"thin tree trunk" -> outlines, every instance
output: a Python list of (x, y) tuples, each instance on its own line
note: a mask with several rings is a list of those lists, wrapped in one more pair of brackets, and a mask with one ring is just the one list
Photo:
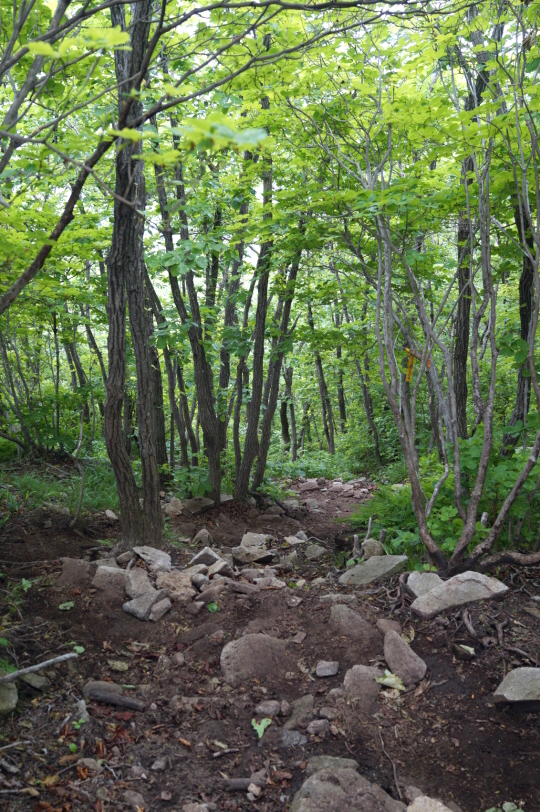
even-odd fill
[[(338, 344), (336, 351), (336, 356), (338, 368), (337, 376), (338, 380), (337, 388), (338, 394), (338, 403), (340, 418), (340, 430), (342, 434), (346, 434), (346, 407), (343, 380), (342, 353), (342, 349), (341, 344)], [(341, 317), (337, 309), (337, 304), (336, 302), (335, 321), (336, 327), (339, 329), (341, 325)]]
[[(328, 453), (335, 455), (334, 425), (333, 420), (333, 413), (331, 403), (329, 396), (321, 357), (319, 352), (315, 349), (314, 354), (320, 396), (323, 428)], [(312, 308), (310, 302), (308, 302), (308, 322), (313, 335), (314, 333), (314, 324)]]
[(285, 399), (289, 409), (289, 414), (291, 434), (291, 460), (296, 462), (298, 448), (297, 427), (293, 395), (292, 391), (293, 367), (285, 367), (283, 370), (283, 375), (285, 382)]

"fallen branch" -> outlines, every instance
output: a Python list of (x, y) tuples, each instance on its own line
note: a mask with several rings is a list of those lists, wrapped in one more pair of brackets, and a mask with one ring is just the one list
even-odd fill
[(388, 753), (385, 748), (384, 741), (381, 733), (379, 730), (379, 735), (381, 743), (382, 751), (387, 758), (390, 762), (392, 766), (395, 784), (399, 799), (402, 800), (402, 794), (398, 783), (397, 776), (397, 772), (396, 767), (394, 762)]
[(72, 659), (79, 657), (74, 651), (45, 661), (41, 663), (10, 673), (0, 677), (0, 684), (4, 684), (13, 682), (21, 676), (39, 671), (50, 666)]
[(126, 697), (106, 691), (101, 691), (97, 689), (91, 689), (88, 694), (88, 699), (102, 703), (137, 711), (145, 711), (145, 704), (141, 701)]
[(247, 791), (248, 787), (253, 784), (264, 790), (266, 783), (264, 779), (257, 776), (251, 778), (233, 778), (226, 781), (225, 787), (226, 791), (232, 792), (237, 791)]
[(530, 655), (526, 652), (516, 647), (511, 646), (507, 646), (504, 641), (504, 635), (503, 631), (505, 627), (508, 623), (508, 619), (506, 621), (496, 624), (498, 639), (499, 644), (503, 650), (513, 653), (516, 653), (522, 656), (530, 662), (535, 664), (535, 659)]

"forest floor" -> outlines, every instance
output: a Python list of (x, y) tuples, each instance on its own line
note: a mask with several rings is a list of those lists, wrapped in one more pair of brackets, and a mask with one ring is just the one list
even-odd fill
[[(472, 640), (455, 609), (427, 622), (413, 616), (408, 609), (391, 616), (398, 576), (384, 583), (340, 590), (357, 596), (353, 608), (374, 626), (378, 618), (394, 616), (428, 667), (426, 678), (413, 690), (397, 696), (395, 691), (381, 691), (375, 716), (363, 717), (351, 706), (337, 711), (330, 730), (321, 736), (308, 734), (304, 746), (284, 747), (280, 737), (283, 720), (276, 716), (260, 741), (252, 723), (258, 702), (272, 699), (290, 702), (312, 694), (316, 710), (332, 703), (327, 693), (342, 685), (345, 672), (356, 664), (385, 666), (381, 651), (365, 652), (354, 640), (338, 636), (329, 624), (330, 604), (319, 599), (336, 588), (335, 553), (345, 528), (335, 520), (349, 514), (358, 500), (328, 491), (316, 493), (320, 513), (301, 506), (292, 517), (264, 518), (260, 509), (232, 502), (189, 520), (197, 529), (208, 528), (216, 550), (238, 545), (245, 530), (271, 533), (283, 553), (283, 537), (301, 529), (327, 546), (328, 554), (314, 562), (307, 561), (300, 549), (298, 570), (280, 575), (290, 587), (249, 596), (228, 594), (219, 603), (219, 611), (189, 615), (177, 604), (159, 623), (141, 622), (123, 611), (121, 600), (107, 600), (89, 584), (58, 586), (62, 557), (94, 559), (107, 550), (96, 540), (119, 537), (118, 525), (97, 514), (81, 521), (75, 530), (68, 528), (69, 518), (44, 510), (13, 515), (0, 532), (3, 632), (20, 668), (84, 646), (80, 657), (47, 670), (48, 685), (41, 691), (20, 682), (17, 712), (3, 719), (0, 729), (0, 809), (62, 812), (136, 809), (144, 798), (144, 809), (181, 811), (190, 802), (202, 805), (192, 809), (284, 811), (305, 779), (306, 761), (315, 754), (357, 759), (360, 773), (397, 799), (396, 779), (401, 788), (410, 783), (466, 812), (482, 812), (510, 801), (529, 812), (540, 811), (540, 713), (494, 705), (492, 693), (510, 667), (536, 664), (540, 647), (540, 609), (530, 599), (540, 594), (540, 569), (507, 570), (499, 576), (511, 587), (502, 602), (471, 605), (470, 616), (479, 638)], [(219, 659), (224, 644), (246, 632), (261, 632), (287, 641), (287, 670), (231, 688), (222, 678)], [(144, 711), (126, 710), (88, 701), (89, 720), (81, 724), (76, 711), (87, 680), (104, 680), (134, 686), (126, 692), (146, 702)], [(225, 791), (227, 779), (248, 777), (265, 770), (265, 788), (254, 801), (244, 791)], [(194, 554), (193, 546), (171, 544), (168, 548), (175, 566), (184, 566)], [(319, 660), (340, 662), (337, 676), (317, 679), (312, 670)], [(506, 644), (526, 650), (532, 661), (500, 647), (495, 625), (506, 621)], [(452, 649), (456, 641), (477, 649), (472, 661), (457, 660)], [(170, 535), (186, 533), (185, 518), (170, 520)], [(99, 773), (92, 772), (91, 764), (77, 763), (80, 757), (99, 760)], [(185, 665), (175, 665), (173, 655), (183, 653)], [(34, 582), (26, 593), (21, 589), (22, 579)], [(305, 586), (295, 587), (290, 578), (306, 580)], [(300, 595), (303, 601), (294, 607), (291, 595)], [(184, 698), (170, 705), (172, 696)]]

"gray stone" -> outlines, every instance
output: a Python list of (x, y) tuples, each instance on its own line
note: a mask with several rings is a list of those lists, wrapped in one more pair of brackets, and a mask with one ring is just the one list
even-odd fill
[(205, 547), (211, 547), (213, 543), (213, 539), (210, 533), (206, 528), (201, 528), (203, 529), (199, 530), (193, 539), (192, 543), (195, 545), (197, 544), (201, 544)]
[(375, 556), (382, 556), (386, 555), (386, 551), (381, 543), (375, 539), (371, 538), (367, 538), (361, 545), (362, 550), (366, 561)]
[(176, 497), (172, 497), (170, 502), (165, 505), (164, 510), (165, 514), (171, 518), (175, 518), (182, 514), (183, 509), (184, 505), (182, 501)]
[(96, 573), (92, 581), (92, 587), (101, 590), (110, 599), (115, 599), (122, 600), (124, 597), (127, 572), (116, 567), (102, 566), (97, 568)]
[(427, 668), (425, 662), (412, 650), (408, 644), (396, 631), (390, 630), (385, 634), (384, 643), (384, 655), (390, 670), (395, 674), (401, 678), (405, 686), (413, 685), (420, 681), (424, 678)]
[(299, 489), (299, 493), (304, 493), (313, 491), (317, 491), (320, 489), (316, 479), (308, 479), (307, 481), (300, 484)]
[(136, 617), (141, 620), (148, 620), (152, 607), (157, 603), (167, 597), (167, 592), (164, 590), (158, 590), (152, 589), (152, 591), (123, 604), (124, 611), (135, 616)]
[(83, 697), (86, 699), (92, 699), (94, 692), (105, 693), (116, 695), (122, 695), (122, 686), (114, 683), (103, 681), (89, 680), (83, 688)]
[(250, 532), (248, 532), (243, 535), (240, 545), (245, 548), (265, 548), (267, 541), (272, 537), (266, 534), (261, 534)]
[(318, 771), (309, 777), (296, 794), (288, 812), (358, 812), (406, 812), (406, 805), (393, 799), (379, 787), (358, 774), (355, 769), (341, 768), (326, 768)]
[(191, 582), (194, 588), (200, 591), (207, 586), (210, 582), (208, 576), (202, 573), (195, 573), (191, 578)]
[(188, 511), (193, 515), (198, 515), (211, 509), (214, 505), (214, 501), (205, 497), (198, 496), (188, 500), (184, 502), (184, 508)]
[(189, 563), (190, 570), (193, 566), (201, 564), (209, 567), (221, 559), (221, 555), (216, 551), (210, 547), (206, 546), (193, 557)]
[(263, 548), (248, 548), (241, 546), (232, 548), (232, 556), (234, 565), (241, 566), (256, 563), (262, 564), (271, 562), (277, 555), (277, 552), (273, 550), (267, 550)]
[(292, 712), (292, 708), (290, 704), (290, 703), (285, 700), (282, 700), (281, 705), (281, 715), (284, 717), (288, 717), (290, 716)]
[(203, 574), (208, 575), (208, 566), (202, 563), (199, 563), (189, 567), (184, 571), (186, 575), (190, 577), (190, 579), (196, 574)]
[(308, 537), (306, 533), (303, 531), (301, 530), (296, 533), (296, 537), (300, 540), (306, 542), (308, 541)]
[(339, 662), (335, 661), (319, 661), (316, 666), (316, 671), (315, 669), (316, 676), (321, 678), (334, 676), (338, 673), (339, 667)]
[(340, 711), (337, 707), (325, 706), (319, 710), (319, 717), (332, 721), (340, 716)]
[(244, 568), (241, 572), (241, 578), (253, 582), (254, 578), (258, 578), (263, 577), (264, 574), (262, 569), (256, 568)]
[(493, 695), (495, 703), (540, 702), (540, 668), (526, 667), (519, 667), (509, 672), (498, 687)]
[(214, 583), (214, 584), (200, 593), (197, 597), (197, 601), (207, 605), (211, 603), (215, 603), (219, 600), (221, 593), (223, 593), (227, 585), (223, 582)]
[(346, 768), (356, 770), (358, 767), (358, 761), (351, 759), (321, 755), (311, 757), (307, 762), (306, 771), (307, 777), (308, 777), (324, 769), (333, 769)]
[(398, 621), (387, 618), (379, 618), (376, 623), (377, 628), (383, 635), (390, 631), (394, 631), (401, 635), (402, 630), (400, 624)]
[(508, 591), (508, 587), (498, 580), (476, 572), (468, 571), (455, 576), (421, 596), (415, 599), (411, 605), (411, 609), (423, 619), (431, 619), (444, 610), (453, 608), (481, 600), (501, 597)]
[(282, 516), (285, 512), (283, 508), (278, 505), (272, 505), (264, 511), (264, 517), (273, 516)]
[(290, 546), (295, 547), (302, 544), (306, 543), (306, 539), (301, 539), (296, 536), (286, 536), (285, 538), (284, 536), (284, 541)]
[(246, 680), (256, 677), (270, 681), (273, 675), (285, 670), (284, 657), (287, 645), (281, 640), (262, 634), (250, 634), (230, 642), (222, 649), (220, 662), (222, 673), (226, 682), (236, 687)]
[(177, 652), (171, 657), (171, 662), (174, 666), (181, 667), (185, 665), (185, 657), (183, 653), (181, 652)]
[(320, 504), (316, 499), (312, 498), (308, 498), (305, 502), (306, 507), (313, 512), (324, 512), (321, 508)]
[(233, 570), (230, 564), (225, 560), (221, 559), (210, 566), (208, 570), (208, 577), (210, 580), (216, 576), (219, 575), (230, 577), (234, 576)]
[(147, 546), (139, 546), (133, 548), (134, 552), (147, 563), (150, 571), (155, 574), (162, 572), (169, 572), (171, 569), (171, 559), (169, 554), (161, 550)]
[(116, 559), (117, 564), (123, 566), (128, 564), (130, 560), (136, 556), (132, 549), (120, 554)]
[(188, 539), (192, 539), (196, 532), (196, 524), (189, 522), (183, 522), (175, 526), (175, 531), (179, 537), (183, 537)]
[(62, 571), (55, 584), (59, 586), (77, 587), (89, 583), (94, 569), (90, 562), (82, 559), (62, 558)]
[(45, 689), (49, 684), (49, 680), (47, 678), (36, 673), (32, 673), (21, 676), (21, 679), (26, 683), (35, 689), (41, 691)]
[(8, 715), (14, 711), (17, 705), (18, 699), (18, 693), (17, 686), (13, 683), (8, 683), (6, 684), (0, 684), (0, 716), (4, 716)]
[(315, 544), (307, 547), (305, 553), (306, 557), (310, 560), (315, 560), (320, 558), (324, 556), (327, 552), (326, 548), (320, 545)]
[(408, 557), (404, 555), (386, 555), (384, 556), (375, 556), (353, 567), (343, 574), (339, 579), (339, 583), (343, 585), (364, 585), (375, 581), (388, 579), (393, 575), (403, 570), (408, 562)]
[(107, 508), (104, 512), (105, 518), (106, 518), (111, 521), (118, 521), (118, 517), (115, 512)]
[(300, 504), (298, 500), (298, 499), (293, 498), (290, 498), (283, 500), (283, 504), (288, 508), (295, 509), (299, 508)]
[(382, 647), (382, 637), (380, 633), (358, 614), (348, 607), (342, 604), (332, 605), (330, 617), (330, 623), (336, 630), (341, 635), (345, 636), (361, 645), (367, 651), (379, 652)]
[(339, 481), (333, 481), (331, 484), (330, 491), (337, 493), (341, 493), (343, 491), (344, 487), (343, 482)]
[(382, 686), (376, 682), (376, 678), (383, 676), (383, 672), (375, 667), (360, 665), (355, 665), (346, 672), (343, 685), (347, 696), (349, 700), (353, 700), (356, 707), (361, 711), (367, 714), (374, 714), (376, 707), (376, 701)]
[(169, 612), (172, 606), (170, 599), (166, 597), (152, 606), (149, 617), (150, 621), (154, 621), (155, 622), (161, 619), (168, 612)]
[(314, 696), (310, 694), (307, 694), (291, 702), (292, 712), (291, 716), (284, 725), (285, 729), (290, 730), (300, 727), (305, 728), (309, 722), (313, 720)]
[(125, 587), (127, 595), (131, 598), (136, 598), (150, 591), (153, 587), (146, 570), (139, 567), (135, 567), (127, 573)]
[(298, 554), (296, 550), (283, 558), (283, 565), (291, 567), (296, 567), (299, 561)]
[(286, 729), (282, 731), (280, 743), (282, 747), (288, 747), (303, 746), (307, 744), (307, 737), (299, 731), (295, 730), (286, 730)]
[(357, 599), (355, 595), (346, 594), (333, 593), (319, 597), (319, 603), (334, 604), (352, 604), (357, 602)]
[(166, 590), (169, 598), (174, 601), (181, 604), (189, 603), (193, 597), (197, 594), (191, 583), (191, 575), (186, 571), (179, 571), (175, 570), (168, 573), (164, 573), (158, 576), (156, 583), (158, 589)]
[(307, 730), (308, 734), (313, 735), (324, 736), (328, 731), (330, 727), (329, 721), (325, 719), (315, 719), (307, 725)]
[(120, 568), (115, 558), (108, 556), (96, 562), (96, 567), (101, 567), (103, 566), (115, 569), (119, 569)]
[(258, 715), (272, 718), (279, 715), (281, 712), (281, 702), (274, 700), (265, 700), (258, 705), (255, 709), (255, 715)]
[(230, 501), (233, 501), (234, 497), (230, 494), (222, 493), (220, 495), (220, 503), (223, 504)]
[(407, 581), (407, 586), (416, 599), (421, 596), (444, 583), (440, 577), (435, 572), (413, 572), (409, 574)]
[(137, 792), (132, 790), (127, 790), (123, 795), (124, 802), (135, 810), (145, 810), (148, 808), (144, 798), (141, 794)]
[(407, 808), (407, 812), (451, 812), (450, 808), (446, 806), (441, 802), (424, 795), (420, 795)]

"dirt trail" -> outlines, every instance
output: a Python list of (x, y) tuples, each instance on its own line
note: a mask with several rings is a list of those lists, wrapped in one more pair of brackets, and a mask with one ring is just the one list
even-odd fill
[[(7, 635), (20, 667), (72, 650), (74, 643), (85, 648), (78, 660), (49, 669), (43, 691), (22, 683), (17, 711), (2, 721), (0, 749), (0, 807), (8, 810), (135, 810), (142, 797), (146, 810), (180, 810), (192, 801), (194, 810), (285, 810), (304, 780), (307, 759), (317, 754), (356, 759), (360, 773), (397, 799), (394, 768), (401, 788), (410, 783), (466, 812), (481, 812), (510, 800), (532, 812), (539, 810), (540, 727), (538, 711), (496, 708), (491, 694), (510, 667), (535, 664), (498, 646), (496, 624), (507, 620), (506, 642), (537, 658), (540, 638), (540, 604), (535, 616), (531, 597), (540, 595), (540, 570), (508, 570), (501, 576), (511, 588), (502, 602), (472, 605), (469, 616), (478, 636), (472, 643), (459, 611), (449, 611), (431, 621), (421, 621), (408, 611), (392, 615), (429, 669), (423, 682), (405, 694), (382, 689), (373, 716), (354, 703), (338, 700), (346, 672), (357, 664), (385, 669), (381, 636), (368, 645), (336, 629), (331, 602), (320, 597), (337, 591), (373, 629), (378, 618), (389, 617), (397, 590), (397, 578), (364, 587), (336, 588), (335, 537), (347, 529), (334, 520), (350, 513), (357, 500), (368, 498), (371, 487), (359, 482), (356, 498), (330, 489), (299, 494), (300, 507), (287, 506), (288, 516), (276, 516), (232, 502), (196, 517), (170, 519), (171, 532), (182, 537), (207, 527), (215, 547), (227, 555), (247, 531), (273, 534), (281, 554), (290, 552), (282, 538), (302, 530), (328, 550), (316, 561), (308, 561), (300, 544), (296, 569), (275, 571), (289, 586), (251, 594), (221, 593), (215, 613), (205, 608), (195, 617), (178, 604), (158, 623), (141, 622), (123, 611), (121, 598), (107, 598), (87, 582), (57, 584), (62, 557), (96, 559), (104, 550), (95, 540), (118, 537), (117, 524), (96, 516), (74, 533), (67, 518), (42, 512), (18, 515), (2, 528), (2, 571), (15, 585), (25, 579), (38, 579), (12, 611), (21, 616)], [(243, 680), (233, 687), (225, 681), (219, 659), (224, 645), (259, 632), (283, 642), (283, 657), (267, 675)], [(80, 722), (77, 704), (89, 679), (135, 686), (123, 692), (145, 703), (143, 712), (87, 700), (88, 721)], [(260, 740), (251, 722), (265, 717), (255, 708), (268, 699), (293, 705), (294, 725), (280, 710)], [(228, 790), (228, 780), (261, 775), (265, 774), (259, 794)], [(190, 545), (169, 547), (174, 566), (184, 567), (196, 551)], [(471, 662), (456, 659), (453, 643), (473, 644), (478, 654)], [(338, 661), (337, 675), (319, 679), (313, 671), (319, 661)], [(283, 732), (288, 727), (306, 737), (301, 745), (284, 746)], [(95, 774), (91, 763), (78, 763), (80, 757), (101, 761)], [(325, 718), (331, 723), (310, 729), (310, 722)]]

